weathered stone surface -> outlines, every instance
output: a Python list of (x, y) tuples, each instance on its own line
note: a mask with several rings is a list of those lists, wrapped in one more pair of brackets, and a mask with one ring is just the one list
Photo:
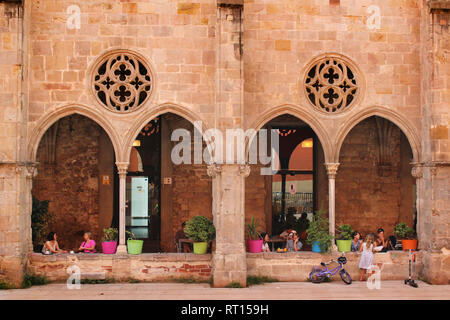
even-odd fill
[(124, 280), (133, 279), (145, 281), (156, 281), (185, 278), (191, 278), (201, 280), (209, 280), (212, 273), (212, 260), (211, 255), (177, 254), (153, 254), (131, 255), (81, 254), (72, 255), (68, 254), (54, 255), (48, 256), (36, 253), (29, 256), (27, 267), (27, 271), (39, 275), (44, 275), (49, 279), (55, 281), (64, 281), (68, 278), (67, 268), (71, 266), (79, 266), (83, 278), (97, 279), (100, 278), (113, 278), (117, 280)]
[[(450, 148), (448, 132), (449, 112), (448, 22), (450, 18), (443, 1), (380, 0), (381, 25), (379, 30), (369, 28), (370, 16), (365, 5), (351, 1), (324, 1), (312, 4), (307, 1), (245, 1), (245, 9), (237, 15), (238, 6), (224, 6), (219, 20), (216, 0), (189, 2), (148, 0), (139, 2), (95, 0), (80, 3), (81, 19), (80, 29), (68, 28), (67, 6), (74, 4), (69, 0), (44, 2), (25, 1), (23, 16), (18, 18), (17, 6), (0, 2), (0, 237), (1, 277), (11, 277), (20, 281), (24, 258), (31, 249), (30, 213), (32, 172), (40, 139), (48, 127), (63, 115), (81, 112), (99, 123), (110, 136), (120, 162), (125, 162), (138, 123), (145, 123), (159, 114), (170, 110), (192, 120), (202, 120), (209, 128), (245, 127), (260, 126), (280, 113), (291, 113), (309, 123), (323, 139), (324, 163), (338, 162), (339, 146), (348, 131), (369, 115), (378, 115), (394, 122), (403, 130), (413, 148), (414, 162), (423, 168), (423, 176), (416, 181), (417, 193), (419, 245), (426, 255), (424, 273), (434, 282), (442, 282), (443, 269), (448, 267), (448, 259), (435, 256), (441, 248), (449, 248), (449, 172)], [(151, 65), (156, 78), (152, 97), (140, 111), (119, 115), (107, 110), (97, 103), (91, 92), (91, 68), (111, 47), (141, 52)], [(328, 115), (313, 109), (301, 88), (305, 66), (317, 56), (337, 51), (354, 62), (365, 81), (361, 100), (344, 113)], [(338, 220), (348, 212), (354, 225), (362, 224), (363, 230), (373, 230), (368, 221), (379, 218), (360, 200), (339, 202), (344, 195), (336, 198)], [(216, 246), (222, 253), (242, 255), (243, 236), (238, 245), (225, 250), (221, 244), (233, 243), (243, 230), (243, 224), (227, 217), (224, 222), (240, 230), (221, 237)], [(404, 196), (391, 190), (399, 182), (384, 175), (374, 181), (380, 187), (372, 192), (392, 199)], [(373, 198), (367, 200), (376, 211), (387, 210), (390, 218), (382, 224), (388, 231), (398, 211), (391, 200), (385, 207)], [(198, 204), (179, 203), (182, 219), (187, 219), (186, 206), (197, 210)], [(358, 182), (352, 189), (370, 193), (369, 182)], [(125, 259), (116, 257), (117, 270), (130, 270)], [(243, 203), (227, 200), (226, 209), (244, 208)], [(198, 181), (199, 171), (190, 169), (186, 172)], [(223, 270), (224, 279), (231, 279), (236, 274)], [(375, 172), (358, 170), (355, 175), (366, 176)], [(209, 186), (206, 179), (198, 183), (204, 188)], [(370, 212), (357, 221), (356, 214)], [(246, 273), (238, 270), (239, 280)], [(95, 226), (95, 212), (91, 212)], [(346, 170), (344, 161), (340, 170)], [(218, 21), (225, 22), (222, 29)], [(337, 193), (341, 189), (337, 180)]]

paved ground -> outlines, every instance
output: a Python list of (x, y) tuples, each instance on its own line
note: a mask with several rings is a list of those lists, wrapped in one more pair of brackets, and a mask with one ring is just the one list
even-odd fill
[(72, 299), (97, 299), (101, 300), (124, 299), (147, 299), (202, 300), (206, 299), (216, 300), (266, 299), (271, 300), (280, 299), (285, 300), (314, 299), (443, 299), (450, 300), (450, 285), (440, 286), (427, 284), (419, 281), (419, 288), (413, 288), (405, 285), (400, 281), (383, 281), (380, 289), (369, 290), (364, 282), (355, 282), (348, 286), (339, 281), (329, 283), (315, 284), (304, 282), (291, 283), (287, 282), (266, 284), (240, 289), (231, 289), (227, 288), (215, 289), (206, 284), (155, 283), (143, 283), (131, 284), (127, 283), (105, 284), (88, 284), (82, 285), (80, 290), (68, 290), (65, 284), (52, 284), (44, 286), (37, 286), (27, 289), (4, 290), (0, 291), (0, 300), (23, 299), (41, 299), (45, 300)]

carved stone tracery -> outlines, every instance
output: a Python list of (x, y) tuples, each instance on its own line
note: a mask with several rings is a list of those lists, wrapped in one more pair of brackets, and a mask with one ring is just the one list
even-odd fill
[(307, 72), (304, 82), (304, 86), (308, 100), (313, 106), (322, 111), (329, 113), (334, 113), (342, 111), (348, 108), (355, 100), (360, 91), (360, 87), (355, 72), (351, 66), (342, 59), (338, 57), (324, 57), (313, 64)]
[(108, 109), (118, 112), (127, 112), (135, 110), (145, 103), (150, 96), (153, 85), (153, 79), (149, 65), (142, 59), (130, 52), (115, 52), (108, 55), (98, 64), (94, 71), (93, 80), (93, 90), (98, 101)]

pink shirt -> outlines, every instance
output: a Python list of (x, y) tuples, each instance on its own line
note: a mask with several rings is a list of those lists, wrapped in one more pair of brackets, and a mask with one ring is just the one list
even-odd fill
[(89, 242), (87, 243), (84, 242), (80, 245), (83, 247), (94, 247), (94, 249), (92, 250), (84, 249), (84, 252), (87, 253), (91, 253), (96, 252), (95, 247), (96, 244), (94, 240), (89, 240)]

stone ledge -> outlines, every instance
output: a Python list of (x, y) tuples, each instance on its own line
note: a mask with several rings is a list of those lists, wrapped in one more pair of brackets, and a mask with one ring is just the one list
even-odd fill
[(450, 2), (448, 1), (444, 1), (440, 0), (438, 1), (430, 1), (429, 4), (430, 10), (439, 10), (441, 9), (446, 10), (450, 10)]
[[(271, 260), (272, 259), (320, 259), (326, 260), (337, 259), (337, 257), (341, 256), (341, 253), (334, 254), (332, 253), (317, 253), (309, 251), (300, 251), (298, 252), (289, 252), (283, 253), (273, 252), (247, 253), (247, 258), (254, 259), (259, 258)], [(408, 252), (399, 250), (397, 251), (391, 251), (385, 252), (375, 253), (375, 257), (382, 260), (395, 258), (396, 257), (404, 258), (404, 257), (408, 258)], [(345, 257), (349, 260), (353, 260), (360, 257), (360, 253), (354, 252), (346, 252)], [(420, 250), (416, 254), (420, 257)]]
[(29, 256), (30, 261), (43, 262), (51, 262), (71, 260), (93, 260), (110, 261), (118, 259), (124, 259), (144, 261), (176, 262), (191, 261), (212, 261), (212, 255), (210, 254), (199, 255), (186, 253), (146, 253), (137, 255), (125, 254), (114, 254), (92, 253), (68, 254), (58, 254), (46, 255), (39, 253), (30, 253)]

